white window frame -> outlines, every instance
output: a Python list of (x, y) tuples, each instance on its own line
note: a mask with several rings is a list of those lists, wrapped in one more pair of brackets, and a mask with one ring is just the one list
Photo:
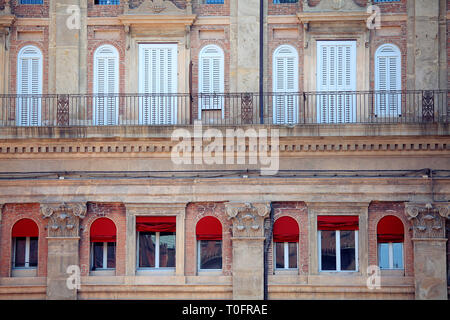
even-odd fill
[[(274, 247), (274, 253), (273, 257), (274, 265), (275, 270), (298, 270), (299, 260), (298, 247), (298, 243), (296, 242), (283, 242), (284, 248), (283, 247), (284, 255), (284, 268), (277, 268), (276, 263), (277, 247), (274, 241), (273, 249)], [(296, 268), (289, 268), (289, 243), (295, 243), (296, 245)]]
[(318, 264), (319, 272), (358, 272), (359, 270), (359, 264), (358, 235), (358, 230), (352, 231), (355, 232), (355, 270), (341, 270), (341, 265), (340, 234), (340, 230), (329, 230), (335, 232), (336, 248), (336, 270), (322, 270), (321, 259), (321, 232), (319, 229), (317, 233), (318, 235), (317, 240), (318, 248)]
[[(116, 268), (108, 268), (107, 265), (107, 260), (108, 250), (107, 252), (108, 244), (110, 242), (102, 242), (103, 246), (103, 255), (102, 268), (96, 268), (95, 270), (91, 270), (93, 269), (94, 261), (94, 244), (97, 242), (91, 242), (91, 250), (90, 261), (91, 259), (90, 270), (92, 271), (109, 270), (113, 270)], [(114, 258), (116, 259), (116, 255)]]
[[(117, 48), (112, 45), (107, 44), (101, 46), (97, 48), (94, 54), (93, 79), (93, 90), (94, 94), (99, 94), (98, 81), (98, 62), (99, 58), (112, 58), (115, 60), (114, 73), (114, 87), (119, 91), (119, 54)], [(115, 106), (115, 113), (112, 125), (118, 125), (119, 103), (119, 97), (114, 96), (110, 98), (103, 98), (104, 100), (113, 98)], [(94, 99), (95, 103), (95, 108), (93, 114), (93, 121), (95, 125), (99, 125), (99, 117), (97, 107), (97, 99)], [(107, 125), (107, 110), (104, 110), (103, 118), (103, 125)], [(107, 48), (112, 51), (112, 54), (102, 54), (101, 51)], [(109, 92), (106, 94), (117, 94), (118, 92)], [(107, 72), (107, 66), (105, 63), (105, 72)], [(105, 101), (105, 105), (107, 108), (107, 101)]]
[[(198, 116), (200, 120), (202, 115), (202, 110), (222, 110), (222, 118), (224, 118), (224, 98), (222, 94), (225, 92), (224, 85), (224, 54), (223, 50), (219, 46), (211, 44), (212, 45), (207, 45), (202, 48), (199, 54), (199, 62), (198, 87), (199, 93), (212, 94), (216, 92), (210, 93), (205, 93), (203, 86), (203, 78), (204, 74), (203, 67), (203, 58), (220, 58), (219, 75), (220, 83), (219, 88), (220, 86), (219, 93), (218, 91), (220, 101), (217, 108), (214, 104), (211, 106), (207, 106), (203, 103), (202, 99), (199, 99), (199, 112)], [(218, 52), (214, 54), (206, 52), (212, 48)]]
[[(299, 96), (297, 95), (285, 96), (285, 106), (287, 106), (287, 99), (294, 99), (294, 110), (292, 123), (286, 121), (287, 107), (285, 107), (285, 118), (283, 122), (278, 122), (277, 112), (278, 112), (276, 107), (277, 103), (277, 97), (276, 93), (278, 93), (277, 87), (277, 74), (278, 70), (276, 62), (278, 58), (294, 58), (294, 82), (293, 89), (289, 91), (285, 90), (279, 93), (295, 93), (299, 91), (299, 81), (298, 77), (299, 71), (298, 54), (297, 49), (290, 45), (284, 44), (276, 48), (273, 54), (272, 61), (272, 87), (275, 94), (273, 98), (273, 124), (297, 124), (299, 119), (298, 120), (299, 106)], [(288, 54), (280, 53), (285, 49), (287, 49), (291, 52)]]
[(380, 263), (380, 245), (383, 243), (378, 243), (377, 248), (378, 262), (378, 266), (379, 266), (381, 270), (404, 270), (405, 266), (404, 255), (404, 243), (402, 242), (396, 242), (402, 244), (402, 268), (394, 268), (394, 257), (393, 242), (389, 242), (388, 245), (388, 257), (389, 267), (387, 268), (381, 268)]
[[(391, 43), (381, 45), (376, 51), (375, 54), (375, 90), (380, 92), (379, 61), (379, 57), (396, 57), (397, 78), (396, 85), (398, 91), (402, 91), (402, 58), (400, 49), (396, 45)], [(401, 116), (401, 105), (402, 107), (401, 98), (401, 93), (397, 98), (397, 112), (393, 112), (386, 106), (388, 110), (385, 110), (383, 113), (380, 109), (380, 98), (378, 93), (376, 99), (375, 113), (378, 117), (389, 116)], [(394, 54), (390, 53), (382, 53), (383, 49), (387, 47), (391, 47), (395, 52)], [(389, 70), (385, 71), (389, 74)]]
[[(40, 49), (33, 45), (27, 45), (22, 48), (17, 55), (17, 94), (21, 95), (22, 94), (27, 95), (30, 93), (23, 93), (22, 82), (22, 73), (23, 59), (38, 59), (38, 91), (35, 95), (42, 95), (43, 79), (43, 55)], [(29, 109), (33, 102), (33, 98), (17, 98), (17, 105), (16, 122), (18, 126), (31, 126), (31, 119), (32, 115)], [(42, 99), (37, 97), (37, 123), (33, 125), (40, 126), (42, 121), (41, 117), (42, 109), (41, 111)], [(22, 123), (22, 119), (21, 114), (25, 103), (27, 107), (27, 123)], [(35, 53), (24, 56), (25, 51), (30, 49), (35, 50)]]
[[(222, 268), (220, 269), (202, 269), (201, 266), (201, 240), (197, 240), (197, 270), (203, 272), (215, 272), (222, 271), (223, 269), (223, 242), (221, 239), (221, 248)], [(203, 240), (204, 241), (218, 241), (216, 240)]]
[[(25, 242), (26, 240), (25, 247), (25, 266), (23, 267), (16, 267), (15, 265), (16, 251), (16, 245), (17, 247), (16, 241), (17, 237), (14, 237), (13, 249), (12, 264), (12, 268), (15, 269), (35, 269), (38, 267), (36, 266), (31, 266), (29, 265), (30, 261), (30, 252), (31, 248), (30, 247), (31, 237), (25, 237)], [(24, 237), (20, 237), (18, 238), (22, 238)], [(38, 240), (39, 242), (39, 237)]]
[[(160, 267), (159, 264), (160, 242), (160, 232), (154, 232), (156, 237), (155, 240), (155, 267), (140, 267), (139, 264), (139, 245), (140, 233), (138, 230), (137, 234), (136, 257), (136, 266), (137, 270), (175, 270), (176, 266), (175, 264), (175, 267)], [(176, 252), (176, 232), (174, 233), (175, 239), (175, 254)]]

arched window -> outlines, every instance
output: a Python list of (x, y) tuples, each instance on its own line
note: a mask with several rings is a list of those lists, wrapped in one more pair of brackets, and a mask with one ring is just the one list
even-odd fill
[(41, 102), (42, 86), (43, 60), (41, 50), (34, 46), (25, 46), (19, 51), (17, 61), (17, 94), (19, 94), (17, 105), (17, 112), (16, 121), (18, 126), (37, 126), (41, 124)]
[(216, 217), (208, 216), (201, 219), (196, 226), (196, 235), (198, 246), (198, 264), (199, 270), (222, 270), (222, 224)]
[(378, 222), (377, 229), (378, 257), (379, 267), (382, 269), (404, 269), (403, 256), (404, 228), (402, 221), (398, 218), (394, 216), (385, 216)]
[(22, 219), (14, 224), (12, 231), (13, 248), (12, 263), (12, 267), (15, 269), (32, 268), (36, 268), (38, 264), (38, 240), (39, 232), (38, 227), (34, 221), (30, 219)]
[(296, 269), (298, 264), (297, 257), (299, 237), (299, 229), (298, 224), (293, 218), (286, 216), (280, 218), (275, 221), (273, 229), (274, 253), (274, 263), (276, 269)]
[(298, 54), (295, 48), (289, 45), (282, 45), (276, 49), (273, 55), (273, 71), (272, 75), (273, 79), (273, 91), (275, 95), (273, 103), (273, 120), (275, 124), (293, 124), (298, 123), (298, 96), (291, 93), (298, 92)]
[(199, 118), (201, 120), (202, 110), (222, 110), (222, 118), (224, 114), (223, 106), (224, 80), (224, 54), (222, 49), (215, 45), (207, 45), (199, 52), (199, 93), (202, 94), (199, 100)]
[(115, 268), (116, 254), (116, 227), (113, 221), (107, 218), (97, 218), (92, 224), (90, 230), (91, 254), (91, 270), (113, 269)]
[(376, 95), (376, 115), (382, 117), (397, 116), (401, 115), (401, 53), (398, 47), (392, 44), (384, 44), (378, 48), (375, 54), (375, 90), (379, 92)]
[(94, 94), (98, 94), (98, 96), (95, 100), (94, 121), (95, 125), (114, 125), (118, 123), (118, 96), (116, 95), (119, 91), (119, 55), (117, 49), (111, 45), (104, 45), (96, 49), (94, 56)]

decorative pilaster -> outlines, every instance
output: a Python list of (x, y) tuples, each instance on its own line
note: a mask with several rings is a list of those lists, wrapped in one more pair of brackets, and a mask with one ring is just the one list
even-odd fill
[(450, 203), (429, 203), (425, 204), (413, 203), (405, 203), (406, 214), (412, 223), (413, 229), (414, 255), (414, 266), (416, 295), (416, 299), (425, 300), (447, 300), (446, 250), (445, 220), (449, 217), (450, 207)]
[(233, 299), (240, 300), (260, 300), (264, 298), (264, 289), (263, 285), (264, 275), (264, 219), (269, 215), (270, 209), (269, 203), (238, 203), (230, 202), (225, 204), (226, 213), (233, 223), (232, 233), (233, 259)]

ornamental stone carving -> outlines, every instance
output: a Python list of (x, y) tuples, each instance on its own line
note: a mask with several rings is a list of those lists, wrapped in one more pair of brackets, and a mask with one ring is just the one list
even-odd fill
[(362, 6), (353, 0), (321, 0), (318, 4), (313, 6), (309, 4), (309, 0), (303, 0), (303, 7), (304, 12), (315, 12), (338, 11), (362, 11), (366, 10), (367, 5), (370, 5), (370, 0), (366, 2), (366, 5)]
[(445, 219), (449, 218), (450, 207), (449, 203), (430, 203), (426, 204), (406, 203), (406, 214), (409, 220), (411, 220), (413, 224), (413, 238), (445, 238)]
[(79, 225), (80, 219), (83, 219), (86, 215), (86, 203), (63, 203), (61, 204), (41, 204), (40, 209), (42, 215), (49, 220), (47, 228), (49, 237), (79, 237)]
[(225, 204), (226, 212), (228, 216), (233, 222), (233, 230), (232, 234), (234, 238), (263, 237), (264, 235), (264, 220), (268, 215), (270, 211), (270, 207), (269, 203), (239, 203), (229, 202)]
[(186, 9), (181, 9), (176, 6), (172, 1), (168, 0), (126, 0), (124, 4), (124, 8), (125, 14), (188, 14), (192, 14), (192, 5), (191, 0), (186, 0)]

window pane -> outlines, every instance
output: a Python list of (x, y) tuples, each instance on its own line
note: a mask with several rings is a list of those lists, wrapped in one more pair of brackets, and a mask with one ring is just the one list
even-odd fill
[(222, 241), (208, 240), (200, 240), (200, 269), (222, 269)]
[(289, 268), (297, 268), (297, 243), (290, 243), (288, 244), (289, 256)]
[(379, 243), (378, 246), (378, 255), (379, 265), (380, 269), (389, 269), (389, 244), (387, 243)]
[(160, 232), (160, 250), (159, 267), (163, 268), (166, 267), (175, 267), (175, 233), (164, 232)]
[(16, 237), (15, 240), (15, 267), (25, 267), (25, 254), (26, 238), (24, 237)]
[(355, 231), (340, 231), (340, 242), (341, 264), (341, 271), (350, 270), (356, 270), (356, 263), (355, 256), (356, 258), (355, 252), (356, 254), (355, 245)]
[(115, 264), (116, 248), (116, 243), (114, 242), (111, 242), (107, 243), (107, 268), (115, 268)]
[(393, 243), (393, 268), (402, 269), (403, 269), (403, 243)]
[(155, 267), (155, 248), (156, 234), (153, 232), (139, 232), (139, 267)]
[(284, 243), (282, 242), (275, 242), (275, 267), (278, 268), (284, 268)]
[(94, 242), (92, 243), (93, 257), (92, 270), (101, 269), (103, 268), (103, 243), (101, 242)]
[(31, 267), (37, 267), (38, 261), (38, 237), (31, 237), (30, 240), (30, 253), (29, 260), (30, 258), (29, 265)]
[(327, 270), (336, 271), (336, 231), (321, 231), (321, 270)]

